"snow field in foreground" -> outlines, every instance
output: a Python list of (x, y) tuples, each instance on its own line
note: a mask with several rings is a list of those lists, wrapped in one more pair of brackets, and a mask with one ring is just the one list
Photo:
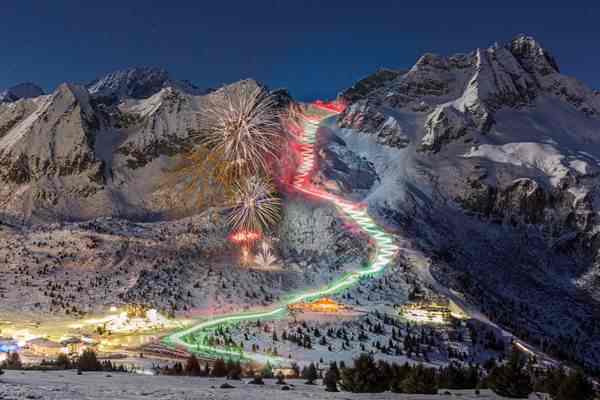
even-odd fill
[[(121, 400), (154, 399), (168, 400), (207, 399), (246, 400), (280, 399), (285, 400), (308, 399), (388, 400), (396, 399), (419, 400), (451, 399), (457, 397), (449, 395), (409, 395), (389, 393), (373, 394), (327, 393), (322, 385), (306, 385), (300, 380), (288, 380), (288, 384), (293, 386), (290, 391), (282, 391), (280, 385), (276, 385), (274, 380), (266, 380), (264, 386), (245, 384), (247, 380), (241, 381), (228, 381), (234, 389), (219, 389), (226, 380), (222, 378), (207, 378), (133, 375), (129, 374), (114, 374), (85, 372), (79, 376), (73, 371), (53, 371), (49, 372), (29, 371), (5, 371), (4, 375), (0, 376), (0, 398), (12, 399), (83, 400), (117, 399)], [(466, 400), (475, 399), (484, 400), (503, 399), (486, 390), (477, 396), (473, 391), (462, 391), (460, 398)]]

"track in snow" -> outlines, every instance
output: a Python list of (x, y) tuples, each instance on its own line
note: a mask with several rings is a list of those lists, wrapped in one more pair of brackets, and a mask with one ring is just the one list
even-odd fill
[(341, 291), (357, 284), (361, 278), (371, 276), (382, 271), (392, 260), (398, 249), (392, 237), (379, 227), (368, 214), (366, 207), (346, 200), (331, 194), (313, 185), (310, 178), (316, 166), (315, 148), (318, 128), (322, 120), (343, 111), (341, 106), (334, 104), (317, 102), (312, 105), (321, 111), (326, 111), (328, 115), (315, 117), (302, 115), (302, 128), (298, 134), (298, 143), (301, 159), (292, 183), (294, 189), (312, 197), (331, 202), (347, 217), (367, 234), (375, 244), (376, 254), (366, 268), (345, 274), (323, 289), (311, 290), (292, 296), (268, 310), (218, 316), (199, 323), (187, 329), (171, 334), (163, 339), (163, 343), (172, 346), (181, 347), (202, 357), (213, 358), (221, 357), (255, 361), (263, 363), (280, 364), (290, 360), (259, 353), (254, 353), (208, 345), (202, 339), (206, 337), (201, 335), (202, 331), (214, 329), (219, 326), (243, 321), (260, 320), (272, 320), (284, 317), (287, 313), (287, 306), (296, 303), (315, 300)]

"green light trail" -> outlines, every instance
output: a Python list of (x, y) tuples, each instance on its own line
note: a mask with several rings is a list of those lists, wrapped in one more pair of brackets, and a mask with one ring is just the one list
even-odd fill
[(211, 331), (221, 326), (245, 321), (272, 320), (285, 317), (287, 313), (287, 306), (304, 301), (313, 301), (326, 296), (338, 293), (357, 284), (361, 278), (372, 276), (382, 271), (393, 259), (398, 248), (394, 243), (392, 236), (381, 229), (362, 207), (317, 188), (310, 181), (310, 176), (315, 167), (315, 147), (320, 120), (316, 121), (305, 118), (303, 126), (303, 135), (299, 140), (301, 147), (301, 161), (292, 185), (299, 191), (317, 198), (332, 202), (342, 214), (346, 216), (365, 232), (366, 232), (374, 243), (376, 253), (371, 262), (366, 268), (345, 274), (324, 288), (294, 295), (269, 310), (218, 316), (199, 323), (189, 328), (171, 334), (162, 340), (166, 345), (185, 348), (186, 350), (204, 357), (249, 360), (276, 365), (290, 362), (287, 358), (275, 357), (260, 353), (246, 352), (240, 349), (231, 349), (209, 345), (205, 342)]

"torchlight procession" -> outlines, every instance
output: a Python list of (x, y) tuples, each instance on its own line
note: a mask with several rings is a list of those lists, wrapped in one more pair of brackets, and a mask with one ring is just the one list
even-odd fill
[[(292, 133), (296, 133), (297, 147), (300, 157), (300, 163), (293, 181), (293, 189), (317, 199), (328, 201), (335, 205), (342, 214), (346, 216), (363, 231), (368, 234), (375, 246), (375, 254), (369, 265), (362, 269), (346, 274), (326, 287), (319, 290), (305, 292), (291, 296), (282, 303), (268, 310), (220, 316), (204, 321), (191, 327), (169, 335), (162, 341), (167, 345), (184, 348), (189, 351), (207, 357), (219, 357), (251, 360), (276, 365), (289, 362), (283, 358), (248, 352), (241, 349), (228, 349), (206, 344), (206, 333), (220, 326), (245, 321), (275, 319), (284, 317), (290, 305), (313, 301), (323, 297), (337, 293), (355, 285), (364, 277), (369, 277), (381, 272), (392, 260), (398, 248), (394, 243), (393, 237), (380, 228), (369, 215), (365, 206), (350, 202), (316, 187), (309, 179), (316, 166), (315, 149), (320, 122), (343, 111), (345, 107), (343, 103), (318, 101), (310, 105), (317, 111), (315, 115), (301, 114), (302, 124), (301, 129), (293, 129)], [(238, 238), (240, 242), (247, 239), (249, 232), (232, 236), (233, 240)]]
[(182, 1), (25, 1), (11, 1), (2, 9), (0, 87), (0, 399), (91, 400), (227, 399), (420, 400), (480, 399), (600, 400), (600, 82), (593, 43), (600, 43), (600, 1), (536, 6), (519, 2), (428, 3), (389, 1)]

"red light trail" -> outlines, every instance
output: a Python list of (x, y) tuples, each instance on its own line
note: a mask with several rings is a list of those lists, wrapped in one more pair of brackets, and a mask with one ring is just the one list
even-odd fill
[[(324, 119), (340, 113), (345, 109), (345, 104), (338, 102), (325, 102), (317, 101), (311, 107), (327, 112), (325, 116), (310, 116), (303, 113), (301, 127), (294, 126), (291, 130), (296, 136), (298, 143), (293, 147), (299, 153), (301, 160), (291, 185), (294, 189), (310, 196), (333, 203), (350, 221), (368, 235), (375, 245), (376, 253), (368, 267), (342, 275), (325, 288), (311, 290), (292, 296), (270, 310), (219, 316), (202, 322), (192, 327), (165, 337), (164, 342), (170, 345), (181, 346), (192, 352), (211, 357), (246, 359), (262, 362), (269, 362), (273, 365), (289, 362), (289, 360), (278, 357), (272, 357), (265, 354), (244, 352), (242, 349), (234, 350), (208, 345), (205, 339), (208, 331), (224, 324), (261, 319), (272, 319), (284, 316), (289, 305), (305, 301), (310, 301), (345, 290), (357, 284), (362, 277), (368, 277), (380, 272), (392, 261), (398, 249), (392, 237), (379, 227), (370, 217), (365, 206), (353, 203), (320, 189), (311, 182), (311, 175), (316, 166), (315, 146), (320, 122)], [(239, 232), (231, 239), (237, 238), (242, 242), (252, 237), (254, 232)]]

